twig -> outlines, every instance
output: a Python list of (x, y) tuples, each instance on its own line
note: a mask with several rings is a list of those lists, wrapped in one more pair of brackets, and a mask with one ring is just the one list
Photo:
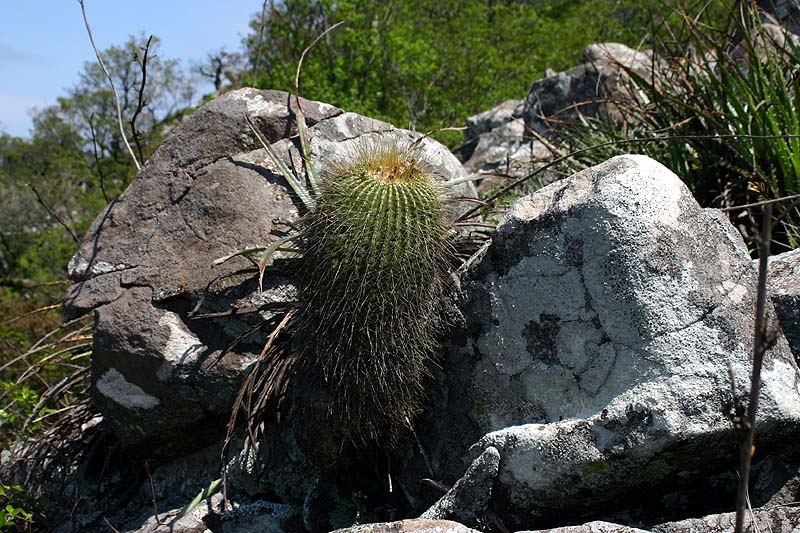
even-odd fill
[(52, 217), (54, 217), (68, 232), (76, 244), (80, 246), (81, 242), (77, 235), (74, 231), (68, 224), (66, 220), (58, 214), (45, 203), (40, 194), (37, 190), (33, 185), (29, 183), (28, 185), (35, 195), (38, 201)]
[[(713, 140), (736, 139), (781, 139), (800, 138), (800, 134), (768, 135), (751, 135), (733, 134), (719, 135), (713, 134), (711, 135), (681, 135), (648, 137), (614, 140), (583, 148), (552, 160), (524, 176), (503, 187), (496, 193), (485, 199), (486, 203), (492, 203), (512, 189), (540, 174), (546, 170), (570, 158), (593, 150), (610, 146), (648, 142), (656, 142), (676, 140), (701, 139)], [(460, 216), (457, 220), (462, 221), (478, 215), (481, 207), (474, 207)]]
[(110, 200), (105, 189), (104, 176), (101, 165), (98, 152), (96, 133), (93, 122), (94, 114), (91, 114), (88, 121), (90, 128), (93, 146), (94, 157), (98, 173), (101, 191), (106, 203), (110, 203)]
[(252, 83), (254, 87), (255, 85), (259, 67), (262, 54), (263, 38), (265, 26), (266, 11), (267, 5), (267, 0), (264, 0), (262, 7), (259, 35), (257, 47), (257, 54), (252, 73)]
[(138, 171), (141, 167), (128, 141), (124, 130), (123, 121), (119, 97), (114, 81), (106, 67), (98, 50), (95, 44), (85, 7), (85, 0), (77, 0), (81, 8), (86, 29), (93, 49), (96, 55), (99, 64), (111, 86), (115, 101), (119, 130), (123, 141)]
[(315, 195), (321, 193), (321, 184), (313, 165), (311, 148), (307, 133), (307, 127), (299, 96), (299, 83), (302, 64), (306, 55), (316, 44), (321, 38), (345, 22), (341, 21), (326, 29), (311, 42), (302, 52), (296, 68), (295, 83), (295, 98), (298, 110), (296, 114), (298, 131), (300, 138), (301, 149), (307, 178)]
[[(299, 90), (299, 81), (302, 64), (305, 57), (309, 50), (314, 47), (319, 40), (330, 32), (334, 29), (343, 24), (346, 21), (340, 21), (326, 29), (321, 33), (304, 49), (298, 62), (296, 70), (295, 83), (295, 87), (296, 97)], [(299, 98), (298, 100), (298, 107), (299, 105)]]
[[(227, 457), (228, 447), (232, 441), (236, 423), (240, 409), (242, 409), (248, 393), (252, 393), (253, 384), (260, 365), (264, 360), (265, 355), (269, 352), (276, 339), (280, 333), (289, 322), (295, 314), (295, 310), (291, 309), (285, 314), (281, 321), (270, 334), (267, 341), (264, 346), (256, 361), (238, 392), (231, 410), (231, 415), (227, 424), (226, 435), (220, 452), (221, 464), (223, 465), (227, 464)], [(229, 509), (229, 504), (227, 494), (227, 479), (228, 469), (223, 466), (221, 478), (222, 488), (222, 500), (223, 509)], [(250, 432), (250, 424), (248, 424), (248, 432)], [(255, 439), (251, 439), (251, 442), (255, 443)]]
[(0, 278), (0, 287), (9, 287), (27, 289), (46, 286), (61, 285), (70, 283), (69, 280), (59, 280), (47, 282), (36, 282), (36, 281), (24, 278), (6, 277), (4, 278)]
[(39, 401), (32, 411), (31, 415), (26, 420), (20, 433), (22, 435), (26, 434), (29, 428), (33, 423), (39, 413), (51, 399), (64, 390), (68, 388), (85, 377), (89, 373), (90, 367), (84, 367), (71, 374), (49, 389), (46, 393), (41, 396)]
[(451, 226), (460, 227), (484, 227), (494, 229), (497, 227), (496, 224), (487, 223), (479, 222), (455, 222), (451, 224)]
[(148, 478), (151, 494), (151, 500), (153, 508), (154, 514), (155, 519), (158, 525), (162, 524), (158, 511), (155, 494), (154, 485), (150, 470), (150, 464), (149, 459), (146, 459), (144, 463), (146, 472)]
[(139, 156), (140, 160), (144, 161), (144, 152), (140, 140), (141, 135), (136, 129), (136, 120), (147, 104), (144, 100), (144, 95), (147, 79), (147, 69), (148, 55), (153, 37), (151, 34), (144, 48), (142, 49), (144, 53), (140, 65), (142, 73), (142, 77), (138, 92), (138, 98), (137, 107), (129, 121), (133, 137)]
[(106, 517), (104, 515), (103, 519), (108, 527), (115, 533), (120, 533), (117, 529), (113, 527)]
[(744, 209), (754, 207), (764, 206), (785, 201), (790, 200), (800, 199), (800, 194), (796, 194), (794, 195), (786, 196), (774, 199), (766, 200), (753, 203), (740, 205), (721, 208), (720, 211), (726, 212)]
[(767, 336), (765, 311), (766, 307), (767, 287), (767, 270), (770, 251), (772, 224), (772, 204), (767, 204), (764, 209), (761, 235), (759, 239), (759, 265), (753, 353), (753, 362), (749, 400), (747, 412), (742, 424), (744, 433), (740, 445), (739, 483), (737, 497), (735, 533), (743, 533), (744, 521), (747, 504), (748, 488), (752, 461), (755, 426), (755, 419), (757, 411), (761, 384), (761, 370), (765, 353), (770, 346), (770, 340)]

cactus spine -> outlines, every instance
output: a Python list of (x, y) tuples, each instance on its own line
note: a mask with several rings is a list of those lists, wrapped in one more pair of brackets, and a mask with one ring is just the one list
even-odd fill
[(293, 349), (300, 361), (306, 390), (314, 397), (303, 406), (307, 422), (321, 423), (338, 437), (360, 443), (395, 439), (420, 404), (427, 362), (438, 345), (437, 337), (441, 324), (441, 304), (449, 256), (446, 235), (445, 209), (440, 191), (432, 178), (431, 168), (413, 147), (386, 141), (361, 146), (352, 159), (325, 180), (315, 208), (308, 216), (302, 238), (303, 262), (300, 287), (301, 307)]

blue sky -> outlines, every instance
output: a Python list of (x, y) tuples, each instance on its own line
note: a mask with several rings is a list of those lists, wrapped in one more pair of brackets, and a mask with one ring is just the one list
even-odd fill
[[(86, 61), (96, 61), (84, 25), (78, 0), (0, 0), (0, 129), (14, 135), (28, 136), (32, 109), (45, 107), (52, 104), (78, 81), (78, 75)], [(176, 58), (185, 62), (202, 60), (207, 53), (225, 47), (230, 51), (238, 50), (241, 39), (247, 32), (249, 19), (261, 10), (262, 0), (85, 0), (86, 6), (95, 41), (100, 49), (125, 42), (129, 35), (154, 34), (161, 39), (159, 54), (160, 58)]]

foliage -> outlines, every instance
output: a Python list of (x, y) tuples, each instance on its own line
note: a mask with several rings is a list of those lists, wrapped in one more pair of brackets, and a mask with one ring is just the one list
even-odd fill
[[(44, 203), (81, 235), (104, 206), (123, 191), (135, 173), (135, 169), (123, 144), (116, 118), (113, 96), (97, 64), (87, 62), (78, 84), (55, 104), (35, 114), (31, 140), (0, 134), (0, 276), (41, 281), (63, 278), (67, 262), (75, 250), (75, 244), (49, 211), (36, 198), (33, 188), (40, 194)], [(193, 81), (179, 69), (176, 61), (160, 59), (157, 55), (158, 40), (154, 38), (150, 44), (147, 66), (148, 81), (143, 95), (145, 104), (138, 114), (136, 128), (145, 158), (149, 156), (162, 141), (166, 133), (190, 107), (193, 95)], [(144, 38), (131, 38), (123, 46), (111, 46), (103, 55), (119, 89), (123, 115), (129, 121), (137, 111), (141, 85)]]
[[(800, 138), (775, 138), (775, 136), (800, 134), (800, 47), (793, 39), (764, 27), (755, 11), (734, 11), (735, 4), (728, 7), (730, 16), (720, 19), (684, 17), (682, 32), (657, 42), (657, 51), (664, 63), (656, 66), (657, 74), (653, 81), (629, 72), (632, 82), (644, 98), (623, 105), (628, 121), (625, 125), (609, 120), (584, 117), (579, 123), (558, 135), (565, 150), (578, 149), (610, 141), (636, 138), (669, 137), (663, 141), (637, 143), (633, 149), (647, 154), (666, 165), (684, 179), (702, 206), (728, 207), (800, 193)], [(777, 244), (793, 249), (797, 245), (800, 214), (792, 208), (776, 236)], [(590, 165), (632, 149), (627, 143), (587, 152), (576, 160), (578, 165)], [(736, 221), (751, 240), (757, 233), (747, 211), (739, 211)]]
[(27, 532), (32, 531), (33, 519), (33, 514), (25, 509), (31, 502), (23, 487), (18, 485), (8, 486), (0, 484), (0, 532), (22, 531)]
[[(347, 24), (326, 37), (304, 63), (300, 90), (304, 96), (332, 103), (348, 110), (391, 121), (399, 126), (422, 130), (461, 125), (467, 116), (484, 110), (503, 100), (523, 96), (532, 82), (542, 76), (546, 68), (564, 69), (576, 63), (584, 46), (596, 40), (624, 41), (636, 46), (648, 32), (650, 3), (636, 0), (573, 2), (568, 0), (516, 1), (443, 0), (435, 3), (422, 0), (394, 1), (360, 0), (287, 0), (274, 5), (267, 15), (262, 40), (260, 15), (251, 20), (252, 33), (244, 40), (249, 66), (240, 78), (247, 85), (256, 71), (255, 86), (294, 91), (294, 67), (304, 47), (324, 29), (341, 20)], [(460, 136), (453, 134), (444, 140), (457, 144)]]

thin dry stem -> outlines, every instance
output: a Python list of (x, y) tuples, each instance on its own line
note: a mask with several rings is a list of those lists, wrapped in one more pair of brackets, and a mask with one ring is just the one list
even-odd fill
[(137, 107), (132, 116), (129, 122), (131, 127), (132, 134), (138, 151), (140, 160), (144, 161), (144, 152), (141, 143), (140, 134), (136, 128), (136, 120), (147, 104), (144, 99), (144, 95), (147, 81), (147, 69), (148, 55), (153, 37), (151, 34), (143, 50), (143, 56), (140, 65), (142, 77), (138, 92), (138, 96)]
[(38, 201), (52, 217), (53, 217), (64, 227), (76, 244), (80, 245), (81, 243), (79, 238), (73, 229), (69, 225), (65, 219), (57, 213), (45, 202), (36, 188), (31, 184), (27, 184), (34, 193)]
[(767, 289), (767, 270), (770, 251), (772, 224), (772, 213), (771, 204), (767, 204), (764, 210), (761, 235), (759, 239), (759, 266), (753, 353), (753, 362), (749, 400), (746, 416), (743, 421), (744, 434), (740, 446), (739, 483), (737, 497), (735, 533), (743, 533), (744, 521), (747, 505), (748, 488), (752, 461), (755, 429), (755, 422), (758, 406), (761, 384), (761, 370), (765, 354), (770, 345), (770, 340), (767, 334), (766, 305)]
[(128, 140), (124, 130), (123, 121), (119, 97), (114, 81), (104, 63), (100, 53), (95, 44), (92, 31), (89, 23), (85, 5), (85, 0), (77, 0), (80, 5), (86, 29), (93, 49), (99, 64), (110, 84), (114, 97), (117, 114), (117, 120), (121, 137), (138, 171), (141, 167)]

